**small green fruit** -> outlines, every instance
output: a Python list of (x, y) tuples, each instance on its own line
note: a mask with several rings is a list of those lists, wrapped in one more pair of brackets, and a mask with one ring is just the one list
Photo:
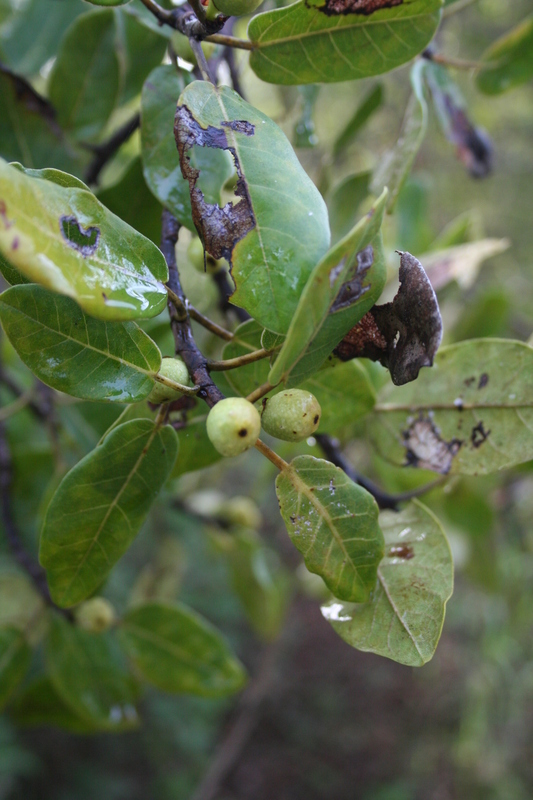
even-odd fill
[(95, 633), (104, 631), (110, 628), (114, 623), (116, 618), (116, 614), (112, 605), (105, 599), (101, 597), (94, 597), (84, 602), (77, 607), (74, 612), (77, 625), (84, 629)]
[(213, 0), (214, 4), (218, 10), (226, 16), (240, 16), (250, 14), (260, 5), (263, 0)]
[[(186, 365), (180, 357), (173, 358), (169, 357), (163, 357), (159, 374), (176, 382), (186, 386), (190, 386), (189, 374)], [(173, 389), (161, 383), (155, 383), (147, 399), (151, 404), (159, 404), (177, 399), (182, 396), (181, 392)]]
[(258, 439), (261, 427), (261, 419), (258, 411), (250, 402), (243, 398), (232, 397), (221, 400), (211, 409), (208, 415), (206, 424), (208, 437), (218, 452), (225, 456), (236, 456), (253, 446)]
[(319, 424), (321, 415), (321, 407), (314, 395), (307, 391), (299, 389), (291, 389), (279, 393), (267, 400), (263, 401), (262, 426), (265, 431), (275, 437), (287, 441), (300, 441), (305, 439), (315, 432)]

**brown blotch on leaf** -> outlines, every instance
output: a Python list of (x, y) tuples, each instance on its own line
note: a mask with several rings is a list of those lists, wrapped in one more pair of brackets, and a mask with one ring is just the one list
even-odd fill
[[(372, 266), (374, 259), (374, 252), (372, 246), (370, 245), (357, 253), (356, 259), (352, 267), (347, 281), (343, 283), (339, 291), (331, 308), (331, 313), (337, 312), (350, 306), (355, 302), (366, 292), (370, 289), (370, 286), (363, 287), (363, 282), (367, 273)], [(330, 283), (332, 282), (333, 270), (330, 276)], [(340, 267), (342, 270), (343, 264), (341, 261)]]
[(483, 373), (480, 377), (478, 385), (478, 389), (482, 389), (483, 388), (487, 385), (489, 381), (489, 377), (487, 373)]
[(414, 556), (414, 552), (413, 548), (409, 545), (402, 545), (398, 546), (393, 546), (389, 549), (388, 556), (390, 557), (394, 557), (406, 560), (411, 560)]
[(411, 466), (424, 469), (428, 469), (445, 475), (450, 471), (454, 457), (459, 451), (464, 442), (455, 438), (449, 441), (444, 440), (440, 435), (440, 431), (434, 424), (430, 416), (421, 415), (412, 421), (408, 429), (403, 432), (403, 444), (406, 449), (406, 459), (405, 466)]
[[(254, 126), (247, 122), (241, 120), (222, 122), (222, 129), (211, 126), (204, 128), (197, 122), (186, 105), (176, 107), (174, 130), (182, 174), (189, 184), (193, 221), (206, 250), (215, 259), (225, 258), (230, 262), (232, 252), (235, 246), (256, 224), (248, 189), (234, 148), (229, 146), (224, 127), (249, 136), (254, 135)], [(238, 177), (235, 189), (235, 195), (242, 199), (236, 204), (229, 202), (222, 208), (216, 204), (206, 203), (202, 191), (196, 186), (200, 173), (190, 162), (189, 152), (194, 146), (211, 147), (229, 151), (233, 158)]]
[(389, 369), (394, 385), (402, 385), (416, 379), (422, 366), (431, 366), (442, 337), (442, 321), (435, 293), (421, 263), (408, 252), (401, 252), (399, 276), (400, 287), (393, 301), (383, 305), (375, 305), (355, 327), (351, 329), (334, 351), (343, 361), (356, 357), (364, 357), (381, 363)]
[(402, 4), (404, 0), (326, 0), (325, 6), (318, 7), (320, 11), (329, 16), (338, 15), (359, 14), (368, 16), (381, 9), (394, 7)]
[(473, 448), (477, 449), (486, 441), (491, 432), (490, 430), (486, 431), (482, 421), (481, 421), (472, 429), (470, 439)]
[(62, 216), (59, 221), (60, 231), (67, 245), (71, 247), (85, 257), (93, 255), (97, 249), (100, 236), (100, 229), (95, 226), (84, 228), (74, 216)]

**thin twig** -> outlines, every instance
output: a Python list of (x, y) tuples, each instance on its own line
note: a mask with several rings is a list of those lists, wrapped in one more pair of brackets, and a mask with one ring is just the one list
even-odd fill
[(249, 402), (254, 403), (263, 397), (275, 387), (275, 386), (267, 382), (266, 382), (249, 394), (246, 398)]
[(201, 76), (204, 80), (216, 85), (216, 82), (211, 74), (208, 63), (207, 61), (200, 42), (193, 37), (189, 37), (189, 44), (194, 54)]
[(223, 45), (228, 47), (252, 51), (257, 46), (249, 40), (240, 39), (232, 36), (216, 33), (205, 37), (205, 41)]
[(219, 325), (205, 316), (193, 306), (189, 302), (188, 306), (189, 316), (208, 330), (226, 341), (230, 341), (234, 338), (234, 334)]
[(408, 501), (424, 494), (440, 485), (447, 479), (445, 475), (425, 485), (404, 493), (392, 494), (386, 492), (356, 470), (342, 453), (339, 441), (326, 434), (315, 434), (316, 439), (329, 461), (342, 469), (350, 479), (367, 490), (374, 498), (380, 509), (389, 509), (398, 512), (400, 503)]
[(100, 175), (104, 167), (120, 148), (133, 134), (140, 127), (140, 114), (137, 113), (115, 132), (107, 141), (100, 144), (87, 146), (94, 155), (85, 173), (85, 182), (90, 185), (94, 185), (98, 184)]
[(480, 69), (483, 65), (481, 62), (457, 59), (433, 52), (431, 49), (427, 49), (422, 53), (422, 57), (435, 63), (448, 67), (456, 69), (465, 70)]
[(251, 316), (243, 309), (230, 303), (229, 300), (234, 290), (232, 286), (227, 273), (224, 269), (221, 269), (211, 274), (219, 293), (219, 308), (225, 315), (229, 312), (233, 312), (241, 322), (247, 321)]
[[(172, 331), (174, 336), (176, 352), (181, 356), (187, 367), (193, 383), (199, 387), (197, 395), (211, 407), (224, 397), (209, 375), (206, 365), (206, 360), (197, 346), (193, 336), (189, 316), (184, 321), (180, 317), (169, 294), (168, 305)], [(175, 296), (186, 306), (186, 299), (181, 284), (176, 259), (175, 249), (178, 238), (180, 226), (175, 217), (168, 211), (164, 210), (162, 216), (162, 228), (161, 249), (166, 259), (169, 271), (169, 279), (167, 285)]]
[(207, 360), (207, 366), (210, 371), (225, 371), (235, 369), (258, 361), (269, 357), (273, 351), (262, 348), (234, 358), (219, 361), (213, 360)]
[(255, 444), (256, 449), (260, 452), (272, 463), (281, 471), (285, 470), (289, 467), (288, 463), (283, 459), (262, 441), (259, 438)]

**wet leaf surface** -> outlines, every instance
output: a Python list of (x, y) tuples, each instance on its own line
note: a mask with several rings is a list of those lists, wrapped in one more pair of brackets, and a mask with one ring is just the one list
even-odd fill
[(380, 514), (380, 523), (385, 539), (385, 555), (379, 566), (377, 581), (369, 602), (362, 604), (342, 603), (335, 598), (321, 608), (323, 615), (346, 642), (357, 649), (378, 654), (410, 666), (421, 666), (431, 659), (437, 646), (443, 626), (446, 603), (453, 591), (453, 564), (448, 542), (439, 522), (429, 509), (415, 501), (399, 514), (387, 511)]

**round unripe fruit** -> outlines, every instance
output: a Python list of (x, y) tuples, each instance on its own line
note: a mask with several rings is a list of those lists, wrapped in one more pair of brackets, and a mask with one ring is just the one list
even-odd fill
[(74, 613), (77, 625), (86, 630), (93, 632), (102, 632), (108, 629), (114, 624), (116, 617), (115, 611), (112, 605), (105, 599), (101, 597), (94, 597), (84, 602), (77, 607)]
[(261, 419), (258, 411), (250, 402), (243, 398), (232, 397), (221, 400), (211, 409), (208, 415), (206, 424), (208, 436), (217, 451), (223, 455), (229, 457), (238, 455), (253, 446), (258, 439), (261, 427)]
[[(178, 357), (174, 358), (168, 357), (164, 357), (158, 374), (171, 380), (186, 386), (190, 386), (189, 374), (186, 366), (182, 359)], [(147, 400), (153, 404), (158, 404), (177, 399), (182, 396), (182, 392), (173, 389), (161, 383), (156, 382), (147, 398)]]
[(319, 425), (321, 414), (321, 407), (314, 395), (307, 391), (299, 389), (291, 389), (279, 393), (264, 401), (262, 417), (262, 427), (269, 434), (277, 438), (287, 441), (302, 441), (314, 433)]
[(250, 14), (260, 5), (263, 0), (213, 0), (214, 4), (218, 10), (226, 16), (240, 16)]

